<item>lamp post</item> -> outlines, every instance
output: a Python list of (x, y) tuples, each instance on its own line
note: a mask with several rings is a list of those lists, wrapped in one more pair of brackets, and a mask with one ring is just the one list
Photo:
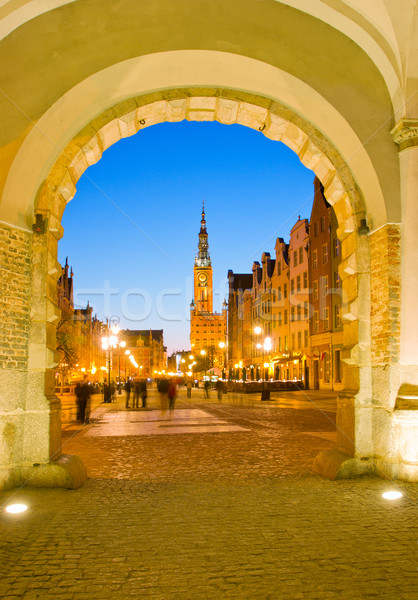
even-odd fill
[(125, 348), (126, 344), (125, 340), (118, 343), (118, 368), (119, 374), (118, 372), (119, 384), (119, 395), (121, 395), (121, 380), (120, 361), (120, 357), (121, 351), (120, 353), (120, 348)]
[(119, 328), (116, 323), (111, 327), (108, 321), (108, 335), (103, 337), (101, 341), (102, 343), (102, 348), (104, 351), (108, 350), (108, 384), (107, 397), (103, 400), (106, 402), (111, 402), (111, 351), (118, 346), (118, 338)]
[(223, 369), (222, 371), (223, 375), (223, 379), (227, 380), (226, 379), (226, 343), (221, 341), (220, 343), (219, 341), (219, 348), (224, 351), (223, 354)]
[[(263, 363), (264, 371), (262, 381), (262, 389), (261, 400), (270, 400), (270, 390), (266, 389), (265, 385), (266, 375), (266, 369), (270, 366), (265, 360), (266, 353), (270, 353), (272, 345), (270, 337), (266, 337), (263, 342), (263, 344), (257, 342), (256, 347), (259, 349), (263, 348)], [(254, 328), (254, 333), (259, 336), (262, 332), (262, 329), (258, 326)]]
[(201, 350), (200, 353), (203, 358), (204, 356), (204, 375), (206, 378), (206, 365), (207, 367), (206, 358), (206, 350)]

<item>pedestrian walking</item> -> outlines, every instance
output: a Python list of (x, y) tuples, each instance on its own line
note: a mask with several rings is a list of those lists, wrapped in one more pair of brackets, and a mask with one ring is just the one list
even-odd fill
[(193, 383), (191, 378), (190, 377), (187, 381), (187, 398), (191, 398), (192, 387)]
[(224, 387), (223, 381), (220, 379), (218, 379), (215, 385), (218, 397), (218, 401), (221, 402), (222, 400), (223, 395)]
[(143, 379), (140, 383), (140, 397), (141, 395), (142, 408), (146, 408), (147, 404), (147, 383), (146, 379)]
[(124, 390), (125, 388), (126, 398), (126, 408), (129, 408), (129, 403), (131, 391), (131, 381), (128, 379), (125, 383)]
[(91, 393), (89, 384), (85, 381), (81, 386), (80, 391), (80, 421), (83, 423), (89, 423), (89, 414), (88, 405), (90, 398)]
[(133, 408), (139, 408), (140, 387), (140, 381), (136, 379), (134, 382), (133, 401)]
[(175, 402), (177, 395), (177, 386), (175, 381), (171, 380), (169, 383), (168, 388), (168, 394), (169, 410), (170, 416), (172, 416), (174, 412)]
[(204, 381), (204, 385), (205, 397), (209, 399), (210, 393), (210, 382), (208, 379)]
[(160, 403), (161, 410), (164, 416), (166, 412), (168, 407), (169, 386), (169, 383), (167, 379), (161, 379), (159, 382), (160, 402)]
[(77, 382), (76, 386), (75, 386), (76, 406), (76, 419), (77, 421), (81, 421), (81, 403), (82, 387), (81, 382)]

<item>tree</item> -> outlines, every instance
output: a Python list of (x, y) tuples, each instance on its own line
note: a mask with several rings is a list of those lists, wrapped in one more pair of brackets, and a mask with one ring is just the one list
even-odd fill
[(69, 371), (75, 367), (79, 359), (79, 353), (77, 341), (77, 331), (76, 324), (73, 317), (73, 313), (63, 308), (60, 321), (58, 323), (56, 331), (56, 348), (59, 354), (59, 367), (61, 382), (61, 393), (63, 388), (65, 379)]

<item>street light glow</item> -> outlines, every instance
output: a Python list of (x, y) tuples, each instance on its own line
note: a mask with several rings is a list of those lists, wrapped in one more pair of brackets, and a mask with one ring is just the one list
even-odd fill
[(262, 332), (262, 331), (261, 327), (257, 326), (254, 329), (254, 333), (258, 335)]
[(11, 504), (13, 505), (8, 505), (5, 510), (9, 513), (12, 514), (18, 514), (23, 512), (27, 510), (27, 506), (23, 504)]
[(397, 491), (390, 491), (383, 493), (382, 496), (385, 499), (389, 500), (393, 500), (401, 498), (403, 495), (401, 492)]

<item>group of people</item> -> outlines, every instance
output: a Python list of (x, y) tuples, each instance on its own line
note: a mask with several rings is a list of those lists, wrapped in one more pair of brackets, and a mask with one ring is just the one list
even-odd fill
[(160, 404), (161, 410), (164, 416), (168, 408), (170, 416), (174, 413), (175, 403), (177, 396), (177, 384), (175, 380), (171, 379), (169, 380), (164, 378), (157, 381), (157, 389), (160, 395)]
[(132, 392), (132, 408), (139, 408), (139, 398), (141, 398), (141, 407), (146, 409), (147, 405), (147, 380), (143, 378), (144, 379), (136, 379), (132, 380), (128, 379), (125, 384), (126, 400), (126, 408), (129, 408), (130, 397)]

